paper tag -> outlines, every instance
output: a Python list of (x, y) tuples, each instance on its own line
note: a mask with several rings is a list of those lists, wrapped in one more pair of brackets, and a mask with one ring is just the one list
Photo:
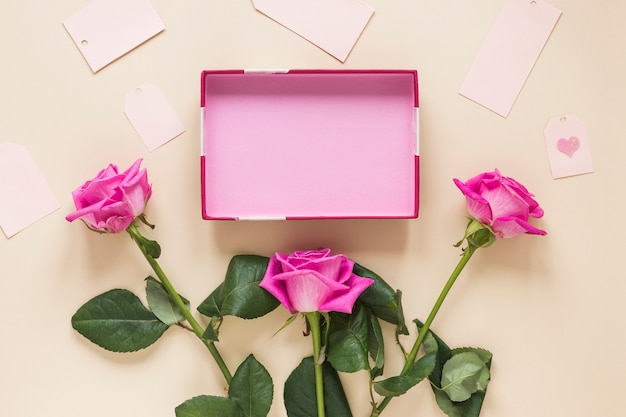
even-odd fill
[(25, 147), (21, 145), (9, 142), (2, 142), (0, 146), (0, 225), (6, 236), (10, 237), (59, 208), (60, 204), (53, 194), (41, 172)]
[(585, 124), (581, 119), (574, 115), (564, 115), (551, 118), (544, 130), (545, 141), (553, 177), (558, 178), (588, 173), (593, 172), (593, 167), (591, 154)]
[(309, 41), (327, 52), (342, 62), (344, 62), (373, 14), (375, 10), (360, 0), (253, 0), (254, 7), (260, 12), (266, 15)]
[(504, 5), (478, 53), (459, 91), (460, 94), (478, 103), (504, 117), (508, 116), (512, 107), (561, 14), (560, 10), (541, 0), (506, 0)]
[(159, 33), (165, 29), (163, 23), (148, 0), (96, 0), (78, 12), (63, 21), (64, 26), (90, 67), (94, 73)]
[(125, 101), (124, 112), (132, 125), (150, 152), (171, 140), (185, 131), (185, 130), (176, 113), (168, 100), (160, 88), (148, 83), (145, 83), (126, 94)]

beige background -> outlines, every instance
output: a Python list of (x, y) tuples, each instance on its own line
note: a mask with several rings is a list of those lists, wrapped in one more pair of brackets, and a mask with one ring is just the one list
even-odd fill
[[(195, 307), (220, 282), (231, 255), (244, 252), (270, 255), (274, 252), (328, 246), (375, 270), (404, 292), (406, 319), (425, 318), (460, 254), (452, 245), (461, 237), (465, 224), (465, 201), (451, 181), (496, 168), (522, 182), (536, 195), (547, 215), (535, 224), (550, 232), (546, 237), (525, 236), (504, 241), (478, 253), (460, 278), (433, 326), (451, 346), (482, 346), (494, 352), (492, 379), (482, 417), (613, 416), (621, 414), (626, 368), (624, 249), (624, 127), (626, 3), (619, 1), (552, 0), (562, 16), (508, 118), (502, 118), (456, 93), (503, 0), (466, 1), (367, 0), (377, 12), (344, 64), (255, 11), (250, 1), (152, 1), (167, 30), (94, 76), (60, 22), (85, 5), (87, 1), (4, 1), (0, 15), (0, 141), (10, 140), (27, 146), (63, 207), (12, 238), (0, 237), (0, 275), (3, 296), (0, 305), (0, 415), (15, 417), (66, 416), (172, 416), (174, 406), (197, 394), (222, 394), (222, 379), (202, 346), (187, 333), (173, 328), (157, 344), (137, 354), (114, 354), (95, 347), (71, 329), (70, 316), (90, 297), (117, 286), (141, 293), (148, 266), (126, 236), (100, 236), (63, 219), (73, 208), (70, 191), (112, 161), (124, 169), (141, 156), (155, 189), (147, 214), (158, 227), (151, 235), (163, 245), (162, 266)], [(274, 222), (211, 222), (200, 219), (198, 90), (200, 70), (224, 68), (416, 68), (420, 73), (422, 182), (420, 217), (416, 220), (355, 220)], [(279, 309), (266, 318), (249, 322), (229, 319), (224, 326), (220, 346), (232, 370), (251, 351), (271, 370), (276, 387), (271, 417), (283, 417), (282, 384), (289, 371), (310, 351), (310, 341), (303, 338), (297, 325), (270, 338), (288, 315)], [(161, 86), (185, 125), (187, 132), (156, 151), (148, 153), (122, 112), (124, 94), (145, 81)], [(596, 173), (557, 180), (551, 177), (542, 131), (549, 117), (573, 113), (586, 121)], [(386, 416), (441, 416), (426, 383), (389, 405)], [(357, 373), (344, 378), (356, 416), (369, 416), (366, 377)], [(388, 371), (399, 367), (398, 350), (390, 342)]]

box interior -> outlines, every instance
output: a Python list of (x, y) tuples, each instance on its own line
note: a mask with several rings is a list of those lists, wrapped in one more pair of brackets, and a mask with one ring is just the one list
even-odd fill
[(416, 83), (414, 71), (399, 72), (343, 72), (261, 73), (203, 73), (202, 152), (203, 214), (205, 218), (267, 219), (278, 218), (321, 218), (415, 217), (417, 213), (417, 196)]

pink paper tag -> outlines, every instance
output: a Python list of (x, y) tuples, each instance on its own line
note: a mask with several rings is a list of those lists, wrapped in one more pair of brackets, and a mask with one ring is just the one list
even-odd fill
[(309, 41), (327, 52), (342, 62), (344, 62), (357, 41), (374, 12), (371, 7), (359, 0), (253, 0), (254, 7), (260, 12), (266, 15)]
[(506, 0), (504, 5), (473, 63), (459, 91), (460, 94), (478, 103), (504, 117), (508, 115), (530, 72), (561, 15), (561, 11), (542, 0)]
[(125, 101), (124, 112), (132, 125), (150, 152), (184, 132), (185, 130), (176, 113), (168, 100), (160, 88), (148, 83), (145, 83), (126, 94)]
[(81, 53), (94, 73), (159, 33), (165, 29), (163, 23), (148, 0), (96, 0), (78, 12), (64, 20), (63, 24)]
[(585, 125), (583, 121), (574, 115), (564, 115), (562, 116), (556, 116), (550, 119), (544, 131), (544, 135), (549, 159), (553, 177), (558, 178), (588, 173), (593, 172), (593, 167), (590, 149)]
[(0, 146), (0, 225), (6, 236), (10, 237), (61, 207), (53, 194), (41, 172), (25, 147), (21, 145), (9, 142), (2, 142)]

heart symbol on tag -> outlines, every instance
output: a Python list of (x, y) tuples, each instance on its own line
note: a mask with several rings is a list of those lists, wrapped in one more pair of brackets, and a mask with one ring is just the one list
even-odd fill
[(558, 140), (557, 145), (557, 149), (561, 152), (565, 154), (570, 158), (572, 158), (573, 154), (579, 149), (580, 143), (577, 137), (572, 136), (568, 139), (562, 138)]

